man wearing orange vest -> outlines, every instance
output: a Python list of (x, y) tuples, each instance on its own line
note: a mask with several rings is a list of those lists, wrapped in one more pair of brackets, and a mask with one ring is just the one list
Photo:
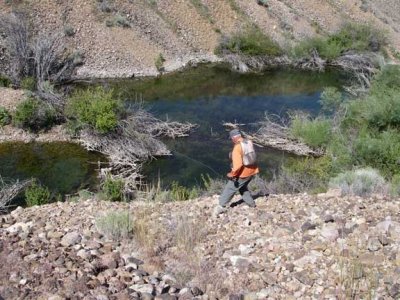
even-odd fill
[(230, 131), (229, 135), (234, 145), (231, 154), (232, 166), (231, 170), (227, 175), (229, 180), (220, 196), (219, 201), (219, 206), (217, 206), (215, 211), (215, 215), (218, 215), (226, 211), (226, 206), (232, 198), (236, 192), (240, 191), (239, 192), (242, 196), (243, 201), (250, 207), (255, 207), (256, 205), (248, 189), (248, 185), (255, 175), (259, 173), (259, 169), (256, 163), (252, 165), (244, 165), (244, 150), (242, 146), (244, 141), (243, 137), (238, 129), (234, 129)]

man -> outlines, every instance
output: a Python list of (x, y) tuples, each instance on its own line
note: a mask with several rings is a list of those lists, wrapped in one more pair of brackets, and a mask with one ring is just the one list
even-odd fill
[(239, 130), (237, 128), (230, 131), (229, 135), (234, 145), (231, 154), (232, 166), (231, 170), (227, 175), (229, 180), (219, 198), (219, 206), (217, 206), (214, 212), (216, 216), (226, 211), (226, 206), (232, 198), (236, 192), (239, 192), (242, 196), (243, 201), (250, 207), (255, 207), (256, 205), (248, 189), (248, 185), (255, 175), (259, 173), (259, 169), (256, 163), (249, 165), (248, 164), (244, 165), (244, 151), (243, 146), (245, 142)]

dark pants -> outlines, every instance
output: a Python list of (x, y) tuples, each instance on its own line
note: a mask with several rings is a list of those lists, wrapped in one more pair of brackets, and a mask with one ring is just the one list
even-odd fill
[(219, 204), (223, 207), (227, 205), (234, 195), (235, 193), (239, 191), (239, 192), (242, 196), (243, 201), (247, 203), (250, 206), (254, 207), (255, 203), (248, 189), (248, 185), (253, 178), (253, 176), (249, 176), (249, 177), (230, 180), (229, 180), (220, 196), (219, 200)]

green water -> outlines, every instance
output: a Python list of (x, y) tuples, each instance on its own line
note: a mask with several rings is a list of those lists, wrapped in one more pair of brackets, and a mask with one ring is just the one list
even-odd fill
[[(229, 163), (228, 154), (232, 146), (222, 125), (223, 122), (236, 122), (246, 124), (242, 129), (249, 132), (255, 132), (259, 127), (256, 123), (263, 119), (266, 112), (276, 114), (283, 115), (289, 110), (305, 110), (315, 115), (319, 112), (320, 106), (318, 102), (320, 94), (324, 87), (331, 86), (341, 87), (345, 82), (345, 76), (339, 72), (331, 71), (322, 73), (291, 70), (273, 70), (260, 74), (243, 74), (233, 73), (224, 66), (203, 65), (199, 67), (172, 74), (166, 75), (159, 78), (147, 79), (107, 81), (101, 83), (114, 89), (116, 94), (126, 100), (128, 105), (144, 99), (144, 104), (153, 114), (162, 119), (194, 122), (200, 126), (187, 138), (165, 141), (173, 152), (173, 157), (155, 160), (145, 167), (145, 174), (149, 180), (157, 181), (160, 177), (163, 184), (168, 186), (173, 180), (187, 186), (201, 183), (201, 174), (208, 174), (214, 177), (223, 177), (229, 170)], [(259, 160), (262, 173), (265, 177), (271, 177), (278, 171), (279, 167), (288, 155), (282, 152), (264, 148), (258, 148)]]
[(73, 143), (55, 143), (4, 143), (0, 144), (0, 175), (5, 179), (17, 179), (21, 180), (33, 178), (37, 178), (41, 184), (46, 186), (55, 194), (70, 194), (84, 188), (94, 189), (98, 185), (97, 174), (97, 162), (104, 161), (104, 158), (94, 153), (87, 152), (81, 147)]

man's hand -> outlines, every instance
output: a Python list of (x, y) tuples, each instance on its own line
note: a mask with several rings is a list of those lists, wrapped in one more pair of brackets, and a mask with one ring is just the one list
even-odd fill
[(229, 172), (230, 173), (226, 173), (228, 174), (226, 175), (229, 180), (235, 179), (234, 178), (234, 176)]

